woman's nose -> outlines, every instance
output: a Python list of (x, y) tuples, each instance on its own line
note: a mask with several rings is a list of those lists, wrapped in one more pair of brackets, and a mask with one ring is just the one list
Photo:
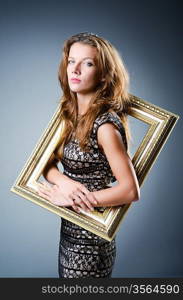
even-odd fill
[(80, 66), (81, 65), (77, 64), (74, 66), (73, 67), (72, 73), (77, 73), (77, 74), (81, 72)]

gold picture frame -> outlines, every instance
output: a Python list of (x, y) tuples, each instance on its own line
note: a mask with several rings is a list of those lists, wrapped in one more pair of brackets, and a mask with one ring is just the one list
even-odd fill
[[(45, 199), (38, 195), (37, 190), (39, 184), (38, 181), (48, 161), (58, 144), (64, 125), (59, 116), (59, 105), (52, 118), (35, 147), (26, 163), (15, 182), (11, 188), (11, 191), (25, 198), (74, 223), (84, 228), (109, 241), (113, 239), (118, 230), (121, 223), (127, 211), (132, 204), (126, 204), (119, 207), (108, 207), (104, 209), (104, 212), (100, 213), (95, 210), (92, 212), (87, 212), (77, 213), (69, 208), (56, 206)], [(152, 104), (134, 95), (130, 95), (132, 102), (132, 107), (130, 108), (129, 115), (149, 125), (149, 129), (140, 144), (132, 160), (140, 186), (142, 186), (143, 182), (163, 147), (176, 123), (179, 118), (179, 116)]]

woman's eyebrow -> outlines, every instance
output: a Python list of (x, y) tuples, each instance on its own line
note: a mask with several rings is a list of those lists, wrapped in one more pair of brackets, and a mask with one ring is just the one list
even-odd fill
[[(94, 58), (90, 57), (86, 57), (82, 60), (90, 59), (94, 60)], [(75, 58), (70, 56), (69, 56), (68, 58)]]

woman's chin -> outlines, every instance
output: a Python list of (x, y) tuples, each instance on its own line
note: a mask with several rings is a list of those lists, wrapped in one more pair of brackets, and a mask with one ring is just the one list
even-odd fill
[(73, 92), (80, 94), (85, 94), (88, 92), (85, 90), (74, 88), (69, 89)]

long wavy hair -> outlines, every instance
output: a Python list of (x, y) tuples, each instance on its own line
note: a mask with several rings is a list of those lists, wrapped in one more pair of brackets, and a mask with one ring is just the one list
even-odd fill
[[(128, 109), (131, 104), (130, 97), (128, 92), (129, 84), (129, 76), (122, 59), (115, 47), (107, 40), (92, 33), (84, 32), (72, 36), (66, 40), (63, 47), (62, 58), (59, 66), (58, 77), (63, 93), (63, 94), (60, 100), (60, 117), (63, 122), (64, 120), (64, 129), (60, 140), (59, 147), (57, 147), (57, 156), (62, 157), (63, 153), (63, 147), (70, 139), (74, 131), (75, 135), (79, 141), (79, 145), (82, 150), (88, 151), (88, 144), (90, 135), (94, 121), (99, 115), (109, 111), (115, 111), (119, 116), (124, 126), (128, 145), (131, 136), (127, 118), (128, 114)], [(100, 81), (95, 89), (93, 96), (90, 101), (89, 107), (86, 113), (82, 116), (78, 118), (78, 110), (77, 97), (76, 93), (70, 90), (68, 82), (67, 71), (69, 52), (72, 45), (77, 42), (82, 43), (97, 48), (96, 64), (101, 78), (105, 78), (105, 81)]]

